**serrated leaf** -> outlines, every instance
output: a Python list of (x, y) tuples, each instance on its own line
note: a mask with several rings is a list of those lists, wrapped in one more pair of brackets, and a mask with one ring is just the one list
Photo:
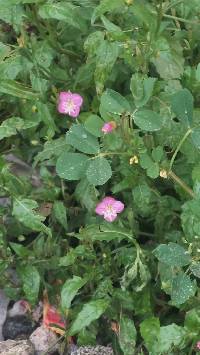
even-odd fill
[(89, 154), (96, 154), (99, 152), (100, 148), (97, 138), (95, 137), (86, 130), (83, 125), (79, 124), (74, 124), (67, 133), (66, 136), (66, 142), (71, 145), (78, 150), (84, 153)]
[(62, 225), (65, 230), (67, 230), (68, 226), (67, 222), (66, 209), (63, 202), (61, 201), (55, 201), (53, 206), (53, 210), (55, 217), (60, 224)]
[(179, 267), (181, 267), (187, 265), (191, 262), (191, 257), (183, 247), (175, 243), (169, 243), (168, 245), (166, 244), (161, 244), (154, 250), (154, 254), (158, 259), (160, 261), (170, 266)]
[(36, 201), (30, 199), (22, 198), (15, 198), (13, 204), (13, 209), (12, 214), (16, 217), (19, 222), (23, 224), (27, 227), (33, 230), (38, 231), (42, 231), (51, 236), (51, 232), (49, 228), (47, 227), (42, 223), (45, 219), (46, 218), (42, 216), (35, 212), (35, 209), (39, 208), (38, 207), (38, 205)]
[(73, 299), (76, 295), (79, 290), (79, 289), (83, 287), (87, 281), (87, 280), (77, 276), (73, 276), (73, 278), (66, 281), (62, 288), (61, 293), (61, 301), (62, 309), (65, 310), (65, 311), (71, 307), (71, 303)]
[(164, 116), (161, 116), (157, 113), (153, 111), (149, 110), (137, 110), (132, 116), (133, 119), (135, 123), (141, 130), (148, 131), (155, 131), (160, 130), (163, 126), (165, 122), (165, 120)]
[(174, 94), (171, 99), (171, 106), (173, 111), (177, 116), (177, 117), (183, 124), (187, 126), (187, 127), (191, 125), (193, 120), (193, 97), (189, 90), (187, 89), (182, 89)]
[(77, 153), (73, 153), (63, 152), (58, 159), (56, 165), (56, 171), (59, 176), (64, 179), (71, 180), (78, 180), (82, 177), (83, 177), (86, 171), (86, 164), (88, 160), (88, 157), (83, 154)]
[(23, 269), (20, 269), (20, 277), (22, 281), (23, 286), (23, 290), (25, 294), (26, 298), (31, 304), (35, 304), (38, 298), (39, 289), (40, 285), (40, 276), (38, 271), (35, 266), (31, 265), (26, 265), (28, 266), (23, 267)]
[(133, 355), (135, 349), (136, 339), (137, 332), (133, 321), (132, 320), (128, 318), (123, 316), (120, 320), (120, 324), (119, 341), (120, 347), (123, 352), (124, 355)]
[(86, 173), (88, 181), (92, 184), (96, 186), (105, 184), (111, 177), (112, 176), (112, 172), (111, 167), (108, 161), (103, 157), (98, 157), (89, 161), (89, 164)]
[(174, 278), (172, 282), (172, 286), (171, 299), (173, 304), (178, 306), (186, 302), (189, 298), (194, 296), (196, 292), (196, 284), (193, 280), (192, 282), (190, 278), (187, 274), (181, 273)]
[(95, 300), (91, 301), (84, 305), (82, 309), (72, 324), (69, 330), (68, 335), (72, 336), (78, 333), (84, 328), (88, 326), (92, 322), (97, 319), (105, 312), (107, 307), (108, 307), (108, 301), (103, 299), (99, 299), (101, 300)]
[(108, 242), (112, 240), (117, 240), (128, 239), (132, 240), (133, 238), (131, 234), (121, 228), (112, 226), (106, 226), (102, 224), (103, 225), (98, 226), (94, 225), (90, 225), (83, 229), (77, 237), (81, 238), (79, 239), (85, 238), (86, 240), (86, 238), (92, 241), (104, 241)]

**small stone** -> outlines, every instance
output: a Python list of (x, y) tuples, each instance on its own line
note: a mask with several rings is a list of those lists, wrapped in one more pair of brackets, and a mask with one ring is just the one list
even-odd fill
[(5, 340), (10, 339), (14, 340), (15, 339), (27, 339), (33, 331), (35, 327), (34, 323), (26, 316), (22, 315), (18, 315), (18, 316), (7, 318), (3, 326), (3, 335)]
[(73, 351), (71, 351), (70, 355), (114, 355), (113, 351), (111, 347), (99, 346), (82, 346), (84, 347), (79, 347), (79, 348)]
[(57, 341), (59, 339), (56, 334), (46, 327), (42, 325), (43, 326), (38, 327), (32, 334), (31, 333), (30, 340), (34, 346), (37, 354), (39, 355), (42, 353), (47, 351), (48, 349), (48, 355), (53, 354), (57, 349), (58, 351), (58, 344), (54, 345)]
[(6, 296), (3, 290), (0, 289), (0, 341), (4, 340), (2, 332), (2, 329), (6, 319), (7, 313), (7, 308), (9, 303), (9, 299)]
[(9, 340), (1, 342), (0, 343), (0, 355), (34, 355), (34, 348), (32, 344), (29, 341), (25, 340), (13, 341), (15, 340)]

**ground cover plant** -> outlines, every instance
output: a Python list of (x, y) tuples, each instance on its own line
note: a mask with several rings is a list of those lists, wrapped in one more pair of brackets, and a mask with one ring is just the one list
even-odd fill
[[(65, 327), (64, 337), (80, 345), (91, 344), (112, 344), (115, 354), (195, 354), (200, 348), (200, 173), (200, 0), (100, 0), (48, 0), (0, 0), (0, 93), (1, 113), (0, 134), (1, 144), (0, 171), (0, 255), (1, 285), (12, 300), (25, 299), (33, 306), (48, 295), (49, 302), (55, 305), (67, 322), (57, 322), (57, 327)], [(13, 269), (17, 272), (18, 284), (12, 277)]]

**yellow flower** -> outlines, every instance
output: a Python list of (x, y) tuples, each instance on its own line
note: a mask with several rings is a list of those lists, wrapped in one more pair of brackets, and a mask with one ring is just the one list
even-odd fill
[(135, 154), (134, 156), (130, 158), (129, 164), (131, 165), (136, 164), (138, 164), (139, 160), (137, 156)]
[(168, 177), (167, 172), (165, 169), (161, 169), (163, 170), (160, 170), (160, 177), (167, 179), (166, 178)]

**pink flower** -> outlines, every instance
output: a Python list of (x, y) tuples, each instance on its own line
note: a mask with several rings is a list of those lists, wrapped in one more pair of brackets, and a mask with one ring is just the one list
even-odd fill
[(200, 341), (198, 341), (196, 345), (196, 347), (199, 351), (200, 349)]
[(124, 209), (124, 204), (120, 201), (118, 201), (111, 197), (105, 197), (96, 207), (95, 212), (99, 215), (103, 215), (105, 220), (109, 222), (113, 222), (117, 217), (117, 214), (122, 212)]
[(114, 121), (110, 121), (110, 122), (105, 123), (102, 128), (101, 131), (105, 134), (112, 132), (116, 127), (116, 123)]
[(59, 97), (58, 107), (58, 111), (63, 114), (67, 114), (72, 117), (76, 118), (79, 115), (81, 106), (83, 102), (83, 98), (78, 94), (69, 92), (60, 92)]

